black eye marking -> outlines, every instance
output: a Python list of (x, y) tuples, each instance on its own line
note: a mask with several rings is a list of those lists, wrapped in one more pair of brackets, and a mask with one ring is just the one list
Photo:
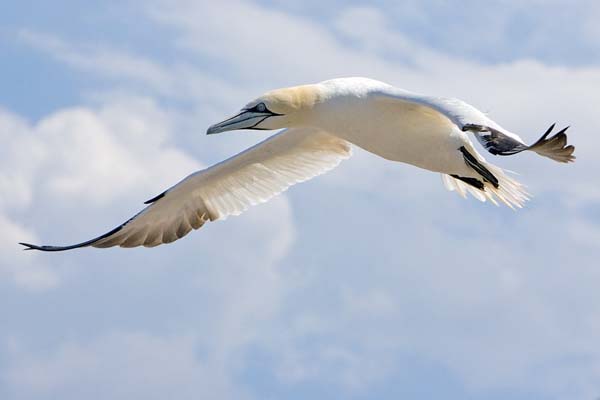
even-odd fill
[(270, 112), (267, 108), (265, 104), (261, 102), (252, 107), (246, 109), (246, 111), (254, 112), (258, 112), (262, 113), (266, 112)]
[(261, 102), (254, 106), (249, 108), (244, 109), (241, 111), (250, 112), (267, 113), (271, 116), (280, 116), (284, 114), (280, 114), (270, 111), (265, 104)]

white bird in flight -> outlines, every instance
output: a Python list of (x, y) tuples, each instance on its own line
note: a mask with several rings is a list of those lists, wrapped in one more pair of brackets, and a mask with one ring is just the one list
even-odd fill
[(493, 155), (511, 155), (528, 150), (560, 162), (574, 161), (573, 145), (566, 145), (566, 128), (549, 137), (554, 124), (532, 145), (526, 145), (519, 136), (503, 128), (474, 107), (458, 99), (418, 95), (375, 80), (363, 78), (339, 78), (318, 83), (270, 91), (244, 106), (239, 113), (208, 128), (207, 135), (238, 129), (270, 130), (286, 128), (254, 146), (222, 162), (192, 174), (159, 195), (145, 202), (148, 206), (132, 218), (109, 232), (91, 240), (68, 246), (44, 246), (22, 243), (26, 248), (47, 251), (60, 251), (89, 246), (103, 248), (115, 246), (128, 247), (144, 246), (151, 247), (175, 241), (206, 223), (242, 213), (250, 206), (264, 202), (295, 184), (328, 171), (352, 155), (351, 143), (388, 160), (406, 163), (441, 174), (446, 188), (465, 197), (467, 193), (482, 201), (501, 202), (512, 208), (521, 206), (529, 198), (522, 185), (507, 175), (502, 169), (487, 162), (475, 149), (470, 139), (471, 133)]

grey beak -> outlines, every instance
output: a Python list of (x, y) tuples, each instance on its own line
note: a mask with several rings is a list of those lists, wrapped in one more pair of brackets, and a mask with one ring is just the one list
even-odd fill
[(207, 135), (233, 130), (242, 129), (254, 129), (255, 127), (266, 119), (274, 115), (273, 113), (268, 112), (259, 112), (244, 110), (238, 114), (223, 121), (210, 126), (207, 130)]

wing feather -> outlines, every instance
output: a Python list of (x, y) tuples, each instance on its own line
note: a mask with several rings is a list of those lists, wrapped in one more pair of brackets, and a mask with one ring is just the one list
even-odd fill
[(295, 128), (283, 131), (231, 158), (206, 169), (190, 175), (174, 186), (147, 202), (148, 206), (135, 216), (111, 231), (94, 239), (70, 246), (42, 246), (20, 243), (30, 249), (49, 251), (60, 251), (89, 246), (101, 248), (116, 246), (127, 247), (145, 246), (150, 247), (172, 242), (188, 234), (191, 230), (200, 228), (207, 222), (226, 218), (231, 215), (238, 215), (251, 206), (264, 202), (284, 191), (290, 186), (326, 172), (351, 156), (351, 148), (348, 142), (317, 129)]

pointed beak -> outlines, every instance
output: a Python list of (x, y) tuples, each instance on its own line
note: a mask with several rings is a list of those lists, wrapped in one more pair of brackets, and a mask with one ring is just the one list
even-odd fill
[(242, 112), (221, 122), (215, 124), (209, 127), (207, 131), (207, 135), (233, 130), (244, 129), (260, 129), (255, 127), (268, 118), (274, 115), (274, 113), (268, 112), (259, 112), (247, 110), (243, 110)]

